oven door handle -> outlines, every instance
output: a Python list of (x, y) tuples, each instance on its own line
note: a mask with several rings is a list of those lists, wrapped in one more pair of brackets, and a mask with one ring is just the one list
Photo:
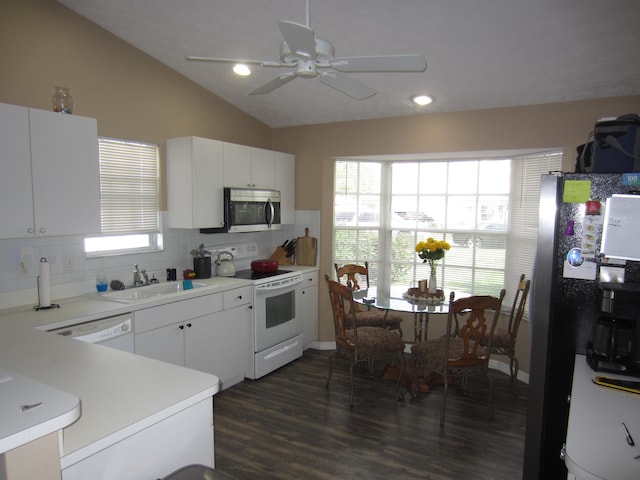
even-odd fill
[(303, 278), (301, 274), (296, 276), (280, 280), (273, 281), (260, 285), (253, 286), (256, 291), (271, 291), (283, 289), (303, 283)]

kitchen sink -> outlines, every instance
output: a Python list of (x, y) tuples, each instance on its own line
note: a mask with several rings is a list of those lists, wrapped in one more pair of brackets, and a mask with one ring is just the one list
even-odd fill
[(134, 287), (122, 290), (114, 290), (97, 294), (98, 298), (117, 302), (130, 303), (148, 299), (150, 298), (188, 292), (193, 289), (211, 286), (211, 284), (192, 281), (192, 288), (185, 289), (182, 281), (161, 283), (138, 287)]

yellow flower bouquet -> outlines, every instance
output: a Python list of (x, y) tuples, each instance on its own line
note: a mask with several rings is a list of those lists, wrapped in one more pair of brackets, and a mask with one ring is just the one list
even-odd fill
[(425, 263), (428, 262), (432, 273), (435, 273), (435, 269), (437, 265), (438, 260), (444, 258), (445, 254), (451, 247), (449, 243), (443, 240), (436, 240), (430, 236), (426, 241), (421, 241), (417, 243), (415, 249), (419, 256)]

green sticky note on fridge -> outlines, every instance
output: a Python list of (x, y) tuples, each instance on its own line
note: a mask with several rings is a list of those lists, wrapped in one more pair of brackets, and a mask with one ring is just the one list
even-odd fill
[(563, 198), (563, 202), (568, 203), (586, 203), (590, 198), (591, 184), (591, 180), (566, 180), (564, 184)]

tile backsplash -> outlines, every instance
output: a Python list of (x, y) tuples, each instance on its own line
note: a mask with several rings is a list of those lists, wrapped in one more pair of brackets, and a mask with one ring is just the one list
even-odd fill
[(320, 241), (320, 211), (296, 211), (294, 225), (283, 225), (281, 231), (234, 234), (202, 234), (197, 230), (163, 228), (163, 251), (148, 253), (120, 255), (87, 259), (84, 252), (84, 238), (80, 236), (50, 237), (15, 239), (0, 239), (0, 309), (38, 303), (37, 284), (40, 258), (45, 256), (50, 264), (52, 301), (96, 291), (95, 283), (96, 273), (105, 272), (108, 282), (117, 278), (127, 285), (132, 284), (134, 264), (147, 271), (149, 278), (155, 277), (162, 282), (166, 281), (166, 268), (177, 268), (178, 279), (182, 279), (182, 270), (193, 267), (190, 251), (202, 244), (207, 246), (226, 245), (235, 243), (256, 242), (259, 249), (257, 258), (266, 258), (286, 240), (303, 236), (305, 227), (309, 227), (309, 234)]

